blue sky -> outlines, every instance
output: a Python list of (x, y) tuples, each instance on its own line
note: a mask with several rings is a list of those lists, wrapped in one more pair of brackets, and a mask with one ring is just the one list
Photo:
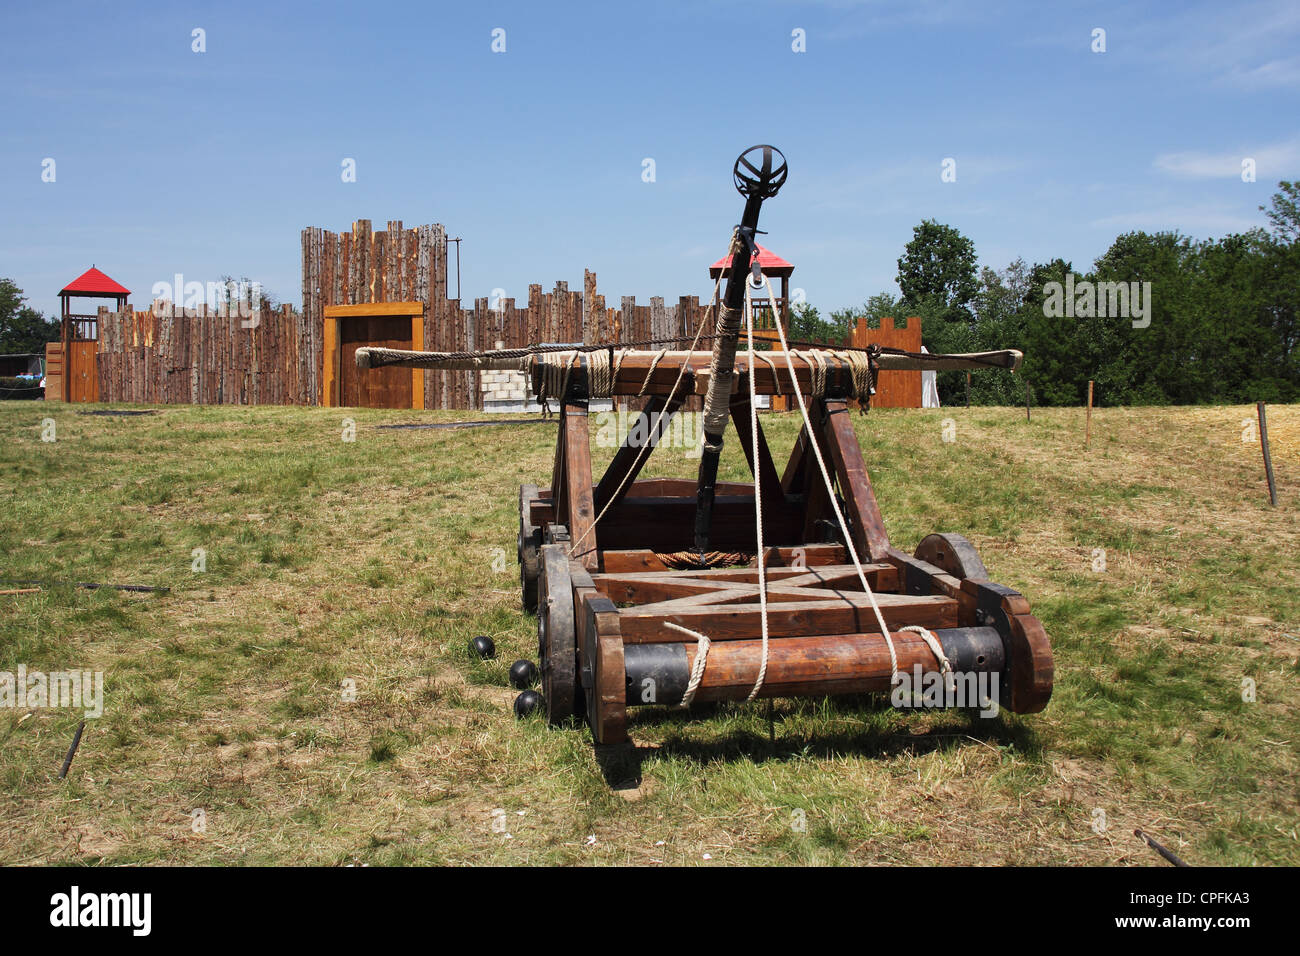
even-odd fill
[[(763, 211), (764, 243), (796, 265), (792, 284), (823, 310), (859, 303), (894, 284), (897, 259), (917, 222), (932, 216), (972, 237), (983, 266), (1064, 257), (1084, 269), (1123, 231), (1169, 229), (1206, 238), (1257, 226), (1278, 180), (1300, 178), (1300, 3), (1164, 3), (730, 2), (602, 4), (376, 3), (6, 3), (0, 53), (5, 105), (0, 131), (0, 274), (17, 280), (35, 307), (55, 314), (59, 288), (93, 263), (130, 288), (142, 308), (155, 282), (248, 275), (287, 302), (300, 301), (300, 230), (308, 224), (344, 232), (356, 218), (443, 223), (462, 243), (462, 283), (466, 301), (499, 288), (522, 300), (529, 282), (581, 284), (584, 267), (594, 269), (606, 297), (709, 294), (708, 265), (722, 255), (742, 204), (730, 185), (730, 165), (743, 147), (771, 141), (790, 159), (789, 184)], [(1255, 159), (1257, 182), (1242, 183), (1241, 160)], [(343, 159), (356, 159), (356, 183), (341, 182)], [(1106, 53), (1092, 53), (1094, 28), (1106, 30)], [(941, 163), (956, 160), (956, 182), (941, 182)], [(191, 51), (195, 28), (205, 30), (206, 53)], [(505, 53), (490, 49), (495, 28), (505, 29)], [(44, 159), (55, 159), (55, 182), (41, 181)], [(805, 31), (806, 53), (791, 50), (795, 29)], [(655, 182), (641, 180), (645, 158), (655, 160)]]

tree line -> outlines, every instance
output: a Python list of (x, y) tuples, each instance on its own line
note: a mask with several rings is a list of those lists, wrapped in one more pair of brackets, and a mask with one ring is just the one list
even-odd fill
[[(924, 346), (934, 353), (1019, 348), (1027, 354), (1020, 374), (978, 370), (971, 375), (972, 404), (1021, 404), (1027, 379), (1036, 405), (1080, 405), (1085, 399), (1088, 380), (1094, 381), (1098, 403), (1113, 405), (1292, 402), (1300, 399), (1300, 183), (1283, 181), (1265, 213), (1270, 227), (1199, 241), (1175, 231), (1121, 234), (1085, 274), (1060, 258), (1032, 265), (1019, 258), (1004, 269), (978, 268), (974, 244), (954, 227), (928, 219), (917, 225), (898, 262), (898, 296), (882, 291), (860, 307), (834, 310), (825, 318), (810, 304), (797, 305), (790, 314), (791, 337), (844, 344), (857, 317), (921, 316)], [(940, 373), (939, 392), (944, 405), (965, 402), (966, 373)]]

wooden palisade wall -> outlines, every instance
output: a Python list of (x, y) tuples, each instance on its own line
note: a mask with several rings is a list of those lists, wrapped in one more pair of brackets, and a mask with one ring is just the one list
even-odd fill
[[(539, 284), (528, 285), (526, 305), (506, 297), (492, 309), (486, 297), (466, 303), (448, 297), (448, 241), (444, 227), (436, 224), (405, 229), (400, 221), (389, 221), (385, 230), (375, 231), (368, 220), (358, 220), (350, 232), (338, 234), (314, 227), (302, 231), (302, 310), (264, 308), (256, 322), (203, 307), (193, 316), (100, 309), (97, 364), (99, 401), (130, 402), (317, 405), (322, 403), (324, 312), (328, 306), (417, 301), (424, 303), (424, 348), (435, 351), (486, 350), (500, 340), (508, 349), (538, 343), (611, 343), (667, 339), (677, 347), (687, 346), (708, 306), (696, 296), (681, 296), (673, 305), (656, 296), (643, 306), (627, 295), (614, 308), (597, 289), (595, 272), (586, 271), (580, 291), (560, 280), (549, 293)], [(424, 408), (481, 409), (482, 397), (474, 371), (425, 371)], [(885, 407), (920, 407), (920, 373), (882, 372), (875, 404)], [(855, 328), (852, 345), (872, 342), (914, 350), (920, 347), (919, 319), (899, 330), (886, 318), (881, 329)]]
[(101, 307), (98, 322), (98, 369), (99, 401), (108, 402), (219, 404), (315, 404), (310, 375), (319, 358), (304, 350), (307, 330), (302, 316), (287, 305), (275, 310), (265, 306), (254, 316), (242, 317), (203, 307), (190, 316), (166, 310), (135, 311), (129, 307), (117, 314)]

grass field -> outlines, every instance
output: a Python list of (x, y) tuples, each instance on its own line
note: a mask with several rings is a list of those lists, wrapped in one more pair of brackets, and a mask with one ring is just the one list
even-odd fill
[[(776, 702), (770, 727), (766, 704), (633, 712), (631, 733), (645, 755), (640, 789), (610, 792), (585, 733), (512, 718), (506, 672), (514, 657), (535, 658), (534, 620), (520, 611), (514, 549), (517, 485), (549, 482), (554, 424), (451, 430), (380, 430), (381, 423), (465, 419), (467, 414), (355, 411), (356, 441), (342, 441), (342, 412), (330, 409), (169, 407), (135, 418), (86, 416), (89, 407), (0, 402), (0, 578), (168, 585), (166, 596), (59, 588), (0, 598), (0, 671), (104, 671), (105, 714), (91, 721), (66, 781), (57, 775), (81, 714), (65, 709), (0, 708), (0, 863), (169, 864), (958, 864), (1005, 863), (1165, 865), (1131, 834), (1140, 825), (1193, 864), (1300, 864), (1300, 518), (1300, 406), (1269, 409), (1281, 505), (1269, 507), (1257, 442), (1242, 441), (1253, 408), (1104, 409), (1094, 412), (1091, 450), (1083, 450), (1083, 411), (992, 409), (875, 412), (855, 419), (892, 541), (908, 553), (930, 531), (962, 531), (977, 544), (994, 580), (1024, 592), (1054, 642), (1057, 684), (1049, 709), (1032, 717), (900, 712), (873, 698)], [(765, 420), (780, 461), (794, 438), (795, 415)], [(680, 450), (656, 456), (646, 474), (694, 474)], [(496, 638), (498, 660), (470, 661), (465, 642), (478, 633)], [(746, 476), (733, 438), (724, 460), (724, 478)], [(955, 442), (940, 440), (945, 417), (956, 420)], [(55, 420), (55, 442), (41, 441), (45, 416)], [(1243, 701), (1244, 678), (1257, 686), (1255, 702)]]

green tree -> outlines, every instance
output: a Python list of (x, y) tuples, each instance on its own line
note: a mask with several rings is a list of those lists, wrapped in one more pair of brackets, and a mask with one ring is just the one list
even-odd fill
[(842, 309), (832, 312), (830, 319), (824, 319), (817, 308), (806, 302), (798, 304), (788, 314), (786, 322), (787, 339), (833, 345), (843, 345), (847, 343), (853, 317), (853, 309)]
[(45, 318), (39, 311), (25, 305), (26, 300), (17, 284), (8, 278), (0, 278), (0, 354), (31, 353), (43, 353), (46, 343), (59, 340), (59, 322)]
[(914, 228), (913, 239), (907, 243), (903, 256), (898, 259), (898, 282), (903, 301), (909, 309), (936, 317), (949, 322), (965, 322), (970, 320), (969, 306), (978, 291), (975, 248), (971, 240), (963, 236), (956, 228), (927, 219)]
[(1265, 212), (1268, 219), (1278, 240), (1285, 243), (1293, 244), (1300, 240), (1300, 181), (1279, 181), (1279, 191), (1273, 195), (1270, 207), (1259, 206), (1260, 210)]

